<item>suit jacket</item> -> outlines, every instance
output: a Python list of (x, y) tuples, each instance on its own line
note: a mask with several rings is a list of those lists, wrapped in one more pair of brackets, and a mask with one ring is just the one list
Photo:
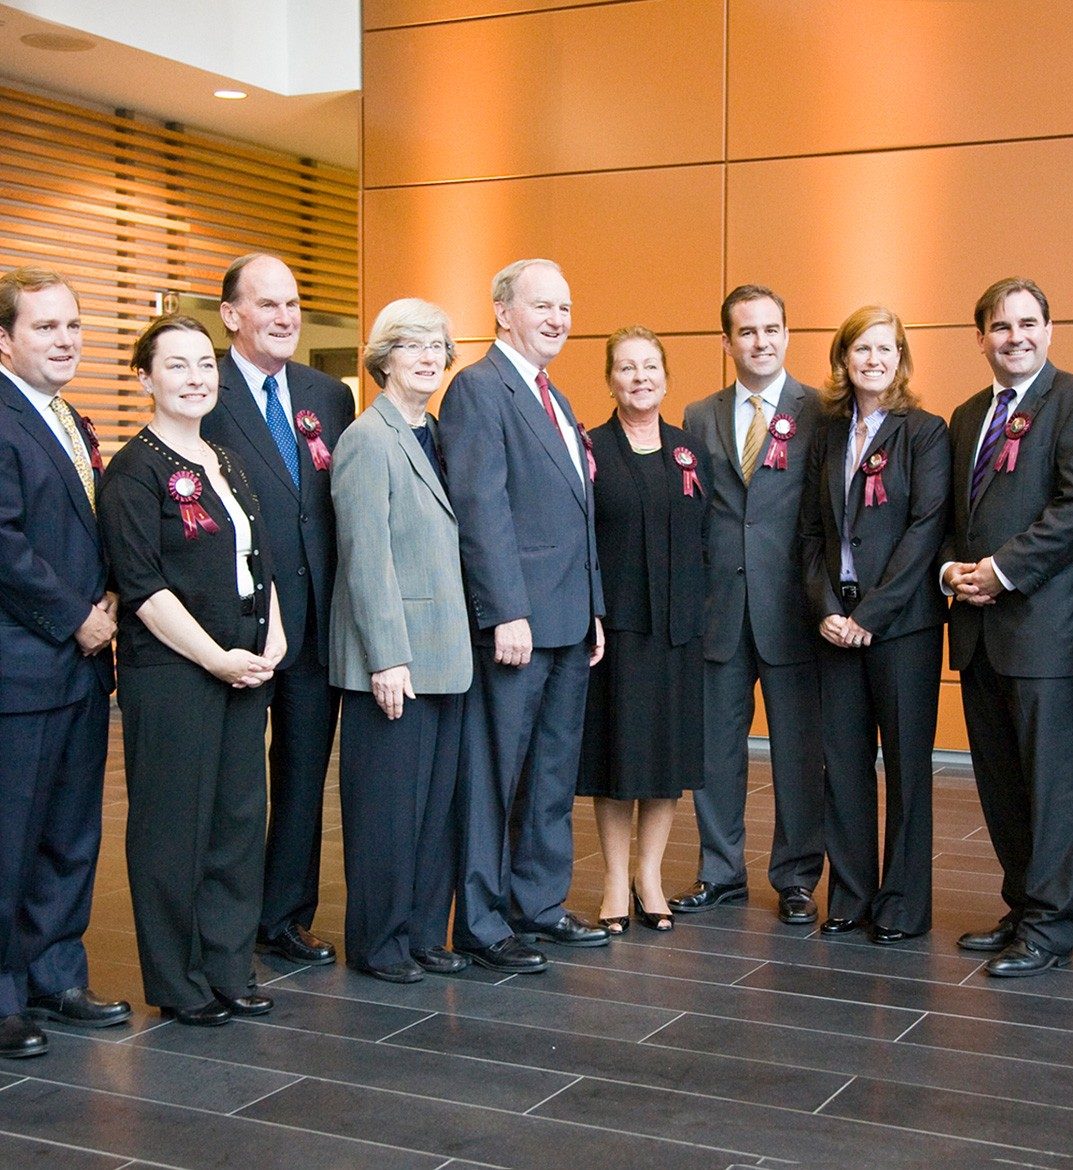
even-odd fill
[(889, 461), (881, 473), (886, 503), (864, 506), (865, 476), (858, 470), (853, 474), (847, 503), (845, 488), (845, 459), (851, 419), (837, 416), (817, 428), (802, 504), (802, 558), (812, 617), (817, 624), (827, 615), (847, 613), (840, 595), (842, 531), (848, 505), (850, 541), (861, 600), (853, 610), (854, 619), (878, 639), (892, 638), (943, 623), (948, 605), (938, 585), (936, 558), (947, 527), (950, 480), (950, 451), (947, 427), (941, 418), (917, 408), (887, 414), (861, 460), (882, 449)]
[(964, 670), (982, 636), (990, 664), (1001, 674), (1019, 677), (1073, 677), (1073, 375), (1045, 363), (1017, 410), (1033, 419), (1029, 431), (1022, 438), (1014, 472), (990, 471), (972, 508), (969, 499), (973, 465), (981, 428), (993, 395), (989, 386), (955, 409), (950, 428), (953, 451), (953, 491), (952, 524), (942, 551), (942, 560), (972, 562), (992, 555), (1015, 590), (1002, 592), (993, 606), (977, 607), (958, 602), (951, 607), (950, 627), (951, 667)]
[(740, 640), (747, 605), (757, 652), (771, 666), (809, 661), (815, 656), (818, 636), (808, 614), (801, 571), (799, 532), (799, 512), (813, 431), (820, 416), (817, 392), (787, 376), (776, 412), (794, 417), (797, 433), (787, 442), (787, 466), (783, 471), (762, 466), (772, 440), (766, 435), (750, 485), (746, 489), (738, 458), (734, 415), (736, 390), (733, 384), (686, 408), (684, 429), (705, 445), (711, 458), (713, 486), (709, 506), (707, 546), (708, 577), (705, 658), (722, 663), (732, 658)]
[[(604, 621), (606, 629), (653, 633), (649, 583), (654, 570), (653, 544), (662, 541), (669, 563), (669, 632), (671, 645), (681, 645), (704, 632), (705, 573), (703, 551), (703, 529), (711, 483), (708, 455), (687, 433), (660, 420), (661, 457), (670, 503), (669, 526), (656, 527), (650, 500), (616, 411), (608, 422), (591, 431), (597, 474), (594, 482), (596, 531), (607, 612)], [(674, 461), (674, 450), (684, 447), (695, 453), (701, 487), (688, 496), (683, 489), (683, 468)]]
[[(326, 665), (328, 661), (330, 600), (336, 565), (335, 524), (331, 499), (330, 472), (315, 469), (307, 442), (299, 436), (300, 489), (296, 488), (248, 386), (229, 352), (220, 362), (219, 402), (202, 423), (202, 436), (235, 452), (253, 484), (267, 530), (288, 651), (279, 668), (284, 670), (296, 659), (304, 640), (310, 587), (314, 598), (319, 660)], [(347, 385), (307, 366), (288, 361), (286, 371), (293, 411), (310, 410), (320, 419), (324, 445), (331, 451), (354, 416), (354, 399)]]
[[(71, 459), (33, 405), (7, 377), (0, 373), (0, 714), (55, 709), (82, 699), (95, 685), (110, 693), (113, 683), (111, 648), (85, 659), (73, 636), (104, 593), (107, 575), (103, 548), (95, 516)], [(89, 437), (76, 411), (75, 419), (89, 446)]]
[[(593, 522), (592, 482), (579, 476), (560, 434), (553, 428), (539, 401), (501, 350), (492, 345), (485, 357), (456, 375), (443, 398), (440, 427), (452, 503), (458, 518), (461, 551), (476, 640), (491, 645), (496, 624), (527, 617), (537, 649), (576, 645), (591, 634), (594, 616), (603, 616), (604, 604)], [(572, 428), (577, 423), (567, 400), (553, 386), (551, 390)]]
[[(408, 664), (415, 693), (461, 693), (468, 689), (472, 675), (472, 656), (458, 545), (458, 525), (443, 485), (405, 419), (384, 393), (345, 431), (336, 448), (332, 476), (332, 493), (339, 524), (339, 560), (332, 603), (330, 673), (331, 684), (350, 690), (371, 691), (370, 673), (399, 665)], [(429, 426), (435, 438), (436, 421), (429, 417)]]

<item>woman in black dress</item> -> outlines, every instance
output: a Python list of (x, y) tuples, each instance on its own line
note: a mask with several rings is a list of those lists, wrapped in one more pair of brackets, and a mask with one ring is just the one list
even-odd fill
[[(702, 653), (701, 638), (704, 622), (703, 526), (710, 480), (706, 453), (686, 432), (665, 423), (658, 412), (667, 387), (666, 355), (658, 336), (638, 325), (616, 331), (607, 341), (605, 376), (617, 406), (609, 421), (592, 431), (596, 531), (607, 612), (604, 623), (607, 640), (604, 658), (591, 672), (578, 789), (579, 795), (592, 795), (605, 867), (600, 920), (614, 934), (628, 929), (630, 896), (638, 922), (653, 929), (670, 930), (674, 922), (662, 887), (661, 864), (679, 795), (703, 784)], [(637, 806), (637, 866), (633, 884), (628, 873), (634, 802)]]
[(235, 457), (201, 439), (200, 422), (216, 402), (218, 378), (212, 343), (201, 324), (190, 318), (172, 317), (153, 320), (135, 344), (132, 365), (155, 406), (152, 420), (112, 460), (100, 485), (99, 516), (120, 598), (117, 664), (128, 794), (127, 858), (146, 1001), (186, 1025), (217, 1025), (236, 1015), (261, 1015), (273, 1005), (250, 984), (262, 885), (266, 802), (264, 757), (265, 689), (286, 649), (256, 499)]

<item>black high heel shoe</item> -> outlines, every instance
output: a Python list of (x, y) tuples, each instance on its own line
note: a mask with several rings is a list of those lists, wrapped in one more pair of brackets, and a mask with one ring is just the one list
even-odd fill
[(660, 932), (666, 932), (672, 930), (674, 925), (674, 917), (672, 912), (658, 913), (647, 912), (636, 890), (635, 885), (630, 884), (634, 915), (640, 924), (647, 928)]
[(598, 918), (598, 925), (607, 929), (612, 937), (620, 936), (628, 931), (630, 926), (630, 919), (628, 915), (623, 916), (603, 917)]

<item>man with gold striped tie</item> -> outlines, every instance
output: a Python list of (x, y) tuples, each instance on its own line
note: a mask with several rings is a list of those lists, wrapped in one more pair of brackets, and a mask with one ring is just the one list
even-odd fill
[(82, 347), (78, 299), (66, 279), (49, 270), (23, 267), (0, 276), (0, 743), (0, 1057), (28, 1057), (46, 1052), (47, 1039), (34, 1020), (48, 1019), (91, 1028), (124, 1022), (132, 1012), (126, 1001), (102, 1002), (87, 989), (88, 969), (82, 935), (88, 924), (101, 827), (101, 809), (112, 673), (111, 639), (115, 631), (115, 596), (105, 594), (106, 570), (94, 511), (99, 464), (92, 432), (59, 394), (76, 372)]
[(798, 514), (808, 454), (819, 411), (817, 392), (788, 376), (783, 364), (789, 338), (782, 299), (767, 287), (747, 284), (734, 289), (722, 304), (723, 348), (736, 367), (736, 382), (685, 409), (685, 428), (704, 443), (712, 458), (713, 488), (709, 505), (707, 623), (704, 642), (705, 785), (693, 793), (700, 838), (700, 860), (696, 884), (669, 901), (678, 914), (702, 911), (748, 898), (744, 851), (744, 815), (748, 776), (748, 735), (753, 716), (755, 684), (759, 679), (767, 716), (775, 797), (775, 823), (768, 877), (778, 896), (778, 917), (789, 925), (814, 923), (818, 914), (811, 895), (823, 865), (823, 770), (819, 731), (816, 635), (808, 620), (800, 565)]

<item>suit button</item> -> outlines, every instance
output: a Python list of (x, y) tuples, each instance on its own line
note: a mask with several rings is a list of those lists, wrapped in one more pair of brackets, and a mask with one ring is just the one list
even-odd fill
[(300, 523), (306, 523), (308, 519), (308, 515), (304, 513), (300, 515)]
[(744, 575), (745, 571), (744, 566), (738, 566), (735, 571), (737, 575)]
[(306, 574), (306, 568), (301, 566), (298, 570), (298, 575), (303, 576)]
[(861, 538), (857, 537), (853, 537), (850, 542), (851, 546), (855, 548), (859, 547), (862, 543)]
[(747, 529), (752, 527), (754, 523), (750, 521), (746, 521), (745, 524), (745, 528)]
[(584, 566), (586, 570), (590, 570), (591, 566), (589, 561), (586, 561)]

